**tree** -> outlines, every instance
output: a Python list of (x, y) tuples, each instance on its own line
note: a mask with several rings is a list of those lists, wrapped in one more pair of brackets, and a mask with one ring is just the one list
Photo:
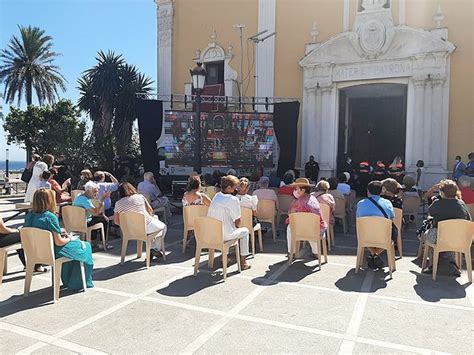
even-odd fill
[(12, 103), (17, 96), (18, 106), (19, 106), (24, 93), (27, 105), (32, 105), (33, 88), (41, 106), (46, 101), (53, 104), (58, 94), (58, 88), (65, 92), (65, 78), (60, 74), (58, 66), (54, 65), (54, 61), (60, 54), (52, 51), (52, 37), (44, 34), (46, 32), (36, 27), (27, 27), (19, 26), (21, 38), (13, 35), (6, 49), (0, 50), (0, 81), (4, 82), (5, 88), (4, 95), (7, 103)]
[(152, 82), (149, 78), (138, 72), (137, 67), (126, 64), (120, 68), (120, 75), (121, 83), (120, 88), (117, 94), (117, 98), (115, 110), (115, 114), (113, 126), (113, 130), (115, 137), (117, 155), (124, 155), (129, 147), (131, 140), (133, 127), (133, 123), (136, 117), (137, 105), (136, 93), (150, 93), (152, 89), (150, 86)]
[[(132, 135), (133, 123), (136, 117), (136, 93), (151, 93), (152, 80), (139, 72), (136, 67), (125, 62), (121, 55), (117, 55), (112, 51), (105, 53), (100, 51), (96, 58), (98, 63), (92, 68), (85, 71), (82, 77), (78, 80), (80, 95), (78, 103), (79, 108), (88, 114), (93, 123), (94, 144), (100, 144), (104, 157), (104, 162), (110, 161), (114, 154), (125, 155), (129, 149)], [(113, 144), (108, 144), (109, 140)]]
[(76, 106), (69, 100), (61, 100), (52, 105), (41, 106), (29, 105), (25, 111), (14, 107), (10, 107), (10, 111), (4, 119), (4, 129), (7, 134), (7, 140), (8, 144), (14, 143), (20, 145), (24, 145), (26, 149), (36, 152), (41, 155), (49, 153), (57, 156), (63, 154), (71, 161), (72, 167), (75, 171), (82, 168), (87, 163), (92, 164), (95, 162), (88, 162), (89, 157), (86, 137), (86, 126), (84, 122), (80, 120), (80, 112)]

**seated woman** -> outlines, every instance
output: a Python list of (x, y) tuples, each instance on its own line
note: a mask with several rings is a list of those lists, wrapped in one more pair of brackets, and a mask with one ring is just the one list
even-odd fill
[[(466, 205), (458, 196), (458, 187), (454, 181), (446, 179), (439, 182), (440, 198), (435, 199), (429, 208), (429, 213), (432, 218), (433, 216), (433, 223), (432, 228), (429, 229), (428, 232), (422, 235), (423, 239), (435, 244), (437, 240), (437, 227), (439, 222), (452, 219), (459, 219), (472, 220)], [(450, 261), (454, 268), (453, 273), (454, 276), (460, 276), (460, 271), (458, 266), (454, 261), (454, 253), (450, 252), (446, 255)]]
[[(147, 234), (163, 231), (163, 237), (165, 237), (167, 230), (167, 226), (154, 215), (153, 209), (143, 195), (137, 193), (137, 190), (129, 183), (125, 182), (120, 184), (118, 190), (120, 200), (117, 201), (114, 208), (114, 223), (120, 226), (120, 214), (124, 212), (136, 212), (144, 215), (146, 224), (145, 229)], [(157, 239), (152, 242), (151, 251), (152, 256), (157, 258), (162, 257), (160, 239)]]
[(316, 186), (316, 192), (312, 194), (317, 198), (317, 199), (320, 205), (323, 204), (328, 205), (330, 208), (330, 219), (329, 223), (333, 226), (335, 222), (334, 218), (335, 202), (334, 198), (329, 192), (330, 184), (326, 181), (322, 180), (321, 179)]
[[(92, 226), (99, 223), (103, 224), (104, 231), (106, 235), (105, 238), (107, 241), (108, 219), (103, 215), (104, 201), (105, 199), (110, 196), (110, 192), (106, 192), (98, 199), (99, 186), (93, 181), (88, 181), (84, 186), (85, 192), (75, 197), (72, 205), (84, 208), (86, 211), (86, 216), (87, 226)], [(95, 229), (92, 233), (91, 237), (96, 240), (97, 246), (102, 249), (112, 249), (112, 246), (108, 245), (104, 246), (101, 244), (99, 244), (99, 237), (100, 231)], [(94, 207), (93, 200), (97, 201), (99, 205)]]
[(201, 182), (198, 176), (194, 176), (189, 179), (185, 192), (182, 199), (183, 208), (185, 206), (198, 205), (202, 205), (209, 206), (212, 200), (204, 193), (200, 192)]
[(395, 208), (402, 209), (402, 199), (398, 194), (401, 188), (401, 185), (394, 179), (392, 178), (388, 178), (382, 181), (382, 192), (380, 196), (392, 202), (393, 207)]
[(474, 202), (474, 190), (471, 185), (471, 179), (466, 176), (462, 176), (458, 179), (458, 183), (463, 201), (467, 204), (473, 204)]
[(84, 190), (84, 187), (87, 182), (92, 181), (94, 180), (92, 172), (88, 169), (85, 169), (80, 172), (80, 179), (76, 187), (77, 190)]
[(62, 187), (56, 180), (57, 172), (58, 171), (54, 168), (53, 167), (50, 171), (51, 175), (49, 181), (51, 188), (56, 194), (56, 199), (57, 203), (67, 202), (71, 202), (72, 199), (68, 192), (68, 187), (70, 183), (70, 180), (66, 180)]
[[(311, 185), (308, 179), (304, 178), (298, 178), (292, 185), (294, 188), (294, 197), (297, 199), (291, 203), (289, 210), (289, 214), (297, 212), (308, 212), (316, 214), (320, 217), (320, 235), (323, 236), (327, 228), (327, 224), (321, 215), (319, 202), (315, 196), (310, 194)], [(289, 218), (287, 218), (286, 223), (288, 224), (287, 229), (287, 241), (288, 253), (290, 253), (291, 247), (291, 229), (289, 223)], [(316, 256), (318, 245), (314, 242), (310, 242), (311, 247), (313, 256)]]
[(344, 199), (345, 197), (343, 193), (337, 189), (338, 185), (338, 180), (336, 177), (332, 177), (327, 180), (327, 181), (329, 184), (329, 189), (328, 193), (332, 195), (334, 199), (339, 198)]
[(290, 185), (294, 182), (294, 173), (291, 169), (284, 174), (283, 179), (280, 184), (280, 188), (279, 188), (278, 192), (280, 195), (284, 195), (293, 196), (294, 186)]
[[(6, 226), (1, 216), (0, 217), (0, 248), (3, 248), (21, 242), (21, 241), (18, 229), (11, 228)], [(18, 249), (17, 252), (19, 258), (23, 265), (26, 266), (25, 256), (24, 255), (23, 249)], [(41, 270), (35, 270), (38, 271), (43, 271)]]
[(55, 197), (56, 195), (54, 191), (41, 188), (36, 191), (33, 197), (32, 207), (32, 211), (26, 215), (25, 220), (24, 227), (33, 227), (49, 231), (53, 234), (55, 258), (66, 257), (75, 261), (67, 263), (62, 265), (61, 279), (63, 283), (68, 289), (75, 290), (79, 290), (83, 288), (80, 266), (80, 262), (84, 263), (86, 284), (88, 288), (93, 287), (92, 277), (93, 263), (91, 245), (78, 239), (73, 239), (66, 234), (63, 234), (60, 226), (58, 217), (55, 215), (56, 205)]
[(416, 187), (416, 180), (411, 176), (407, 175), (403, 177), (403, 182), (402, 180), (403, 186), (403, 196), (415, 196), (413, 197), (419, 196), (419, 193), (417, 188)]
[(248, 208), (252, 210), (253, 218), (253, 226), (259, 223), (256, 214), (258, 202), (258, 197), (254, 195), (250, 195), (248, 194), (250, 187), (250, 181), (244, 177), (239, 180), (238, 190), (238, 194), (235, 196), (239, 199), (241, 207)]
[(258, 189), (254, 190), (253, 195), (254, 195), (260, 200), (271, 200), (275, 202), (275, 206), (278, 211), (278, 198), (274, 190), (269, 188), (269, 183), (270, 181), (268, 177), (264, 176), (262, 176), (259, 180), (258, 185)]
[(210, 174), (205, 174), (203, 177), (204, 184), (205, 185), (201, 187), (201, 192), (208, 196), (211, 200), (215, 195), (218, 191), (214, 185), (214, 179), (212, 175)]

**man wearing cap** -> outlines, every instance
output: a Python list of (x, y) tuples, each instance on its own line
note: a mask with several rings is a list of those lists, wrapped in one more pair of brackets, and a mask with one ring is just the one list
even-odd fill
[[(311, 185), (309, 180), (305, 178), (299, 178), (290, 186), (294, 186), (294, 193), (295, 201), (292, 202), (289, 208), (289, 214), (299, 212), (307, 212), (317, 214), (320, 218), (320, 235), (323, 236), (327, 228), (327, 224), (322, 215), (321, 214), (319, 202), (315, 196), (310, 194)], [(291, 250), (291, 231), (288, 218), (285, 222), (288, 224), (287, 231), (287, 238), (288, 254)], [(311, 246), (313, 256), (317, 255), (318, 247), (316, 242), (309, 242)]]

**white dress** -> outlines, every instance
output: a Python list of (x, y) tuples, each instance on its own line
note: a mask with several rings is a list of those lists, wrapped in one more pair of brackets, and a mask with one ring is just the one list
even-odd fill
[(25, 196), (24, 202), (26, 203), (28, 202), (32, 202), (34, 194), (40, 187), (41, 180), (40, 177), (44, 171), (48, 169), (48, 167), (46, 163), (40, 161), (35, 164), (33, 168), (32, 175), (32, 176), (28, 184), (27, 189)]

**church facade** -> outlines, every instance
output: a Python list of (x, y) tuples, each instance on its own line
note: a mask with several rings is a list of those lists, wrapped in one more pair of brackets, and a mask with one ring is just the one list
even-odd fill
[[(320, 166), (323, 177), (333, 175), (342, 159), (350, 155), (355, 162), (365, 160), (382, 160), (389, 162), (394, 156), (402, 156), (407, 171), (414, 171), (417, 160), (425, 161), (425, 187), (449, 175), (455, 156), (460, 154), (465, 160), (468, 153), (474, 150), (474, 76), (472, 68), (474, 61), (474, 2), (469, 0), (200, 0), (156, 0), (158, 25), (158, 90), (161, 95), (191, 93), (189, 71), (197, 61), (202, 62), (224, 88), (225, 96), (285, 97), (298, 99), (301, 104), (298, 134), (297, 166), (303, 166), (309, 155), (314, 155)], [(254, 42), (249, 38), (262, 32)]]

